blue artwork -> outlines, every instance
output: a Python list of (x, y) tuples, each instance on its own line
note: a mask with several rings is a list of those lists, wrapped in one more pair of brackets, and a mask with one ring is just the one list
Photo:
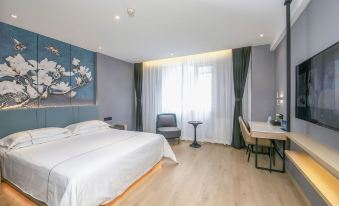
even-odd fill
[[(62, 72), (59, 78), (49, 78), (44, 86), (45, 75), (46, 77), (45, 71), (39, 68), (38, 77), (40, 77), (38, 81), (39, 87), (46, 87), (41, 89), (42, 92), (44, 89), (48, 89), (51, 91), (47, 91), (51, 94), (48, 98), (41, 98), (39, 104), (39, 105), (43, 107), (48, 106), (56, 106), (69, 105), (71, 100), (69, 93), (60, 92), (60, 89), (56, 90), (55, 91), (55, 87), (59, 82), (54, 79), (59, 79), (65, 83), (66, 88), (70, 85), (71, 79), (70, 67), (71, 69), (70, 62), (70, 45), (54, 39), (40, 35), (38, 35), (38, 62), (50, 62), (50, 64), (54, 64), (54, 62), (58, 64), (62, 68)], [(69, 88), (66, 92), (71, 92)], [(49, 80), (51, 82), (49, 85)]]
[(25, 106), (28, 107), (37, 107), (38, 105), (37, 87), (32, 83), (32, 79), (37, 77), (37, 69), (36, 65), (37, 57), (37, 51), (36, 47), (37, 43), (37, 35), (31, 32), (8, 25), (0, 22), (0, 108), (8, 108)]
[(95, 53), (60, 41), (11, 26), (0, 22), (0, 109), (6, 108), (60, 106), (71, 105), (83, 105), (96, 104), (96, 57)]
[[(71, 46), (72, 71), (76, 73), (75, 78), (71, 78), (71, 85), (75, 88), (82, 85), (82, 84), (86, 84), (82, 89), (78, 91), (76, 95), (71, 98), (71, 105), (84, 105), (95, 104), (96, 94), (96, 87), (95, 83), (96, 77), (95, 67), (96, 63), (96, 55), (92, 52), (75, 46)], [(85, 75), (85, 78), (79, 78), (83, 75)], [(78, 69), (81, 72), (77, 72)]]

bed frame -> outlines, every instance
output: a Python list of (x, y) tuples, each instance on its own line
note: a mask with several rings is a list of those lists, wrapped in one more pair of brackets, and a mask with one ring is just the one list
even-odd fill
[[(131, 185), (121, 194), (115, 198), (102, 204), (102, 206), (110, 206), (114, 204), (120, 200), (131, 191), (136, 187), (152, 173), (156, 170), (162, 167), (162, 161), (160, 161), (141, 177), (137, 180)], [(34, 198), (31, 196), (21, 191), (21, 189), (17, 187), (10, 182), (8, 181), (3, 179), (3, 181), (11, 187), (22, 195), (26, 197), (26, 198), (39, 206), (47, 206), (47, 204)]]
[[(97, 106), (93, 105), (94, 106), (79, 106), (61, 107), (39, 108), (29, 108), (21, 109), (1, 110), (0, 113), (0, 139), (10, 134), (21, 131), (32, 129), (42, 128), (47, 127), (64, 127), (71, 124), (83, 121), (99, 119), (99, 114)], [(16, 190), (32, 201), (38, 205), (45, 206), (46, 204), (38, 200), (23, 192), (18, 188), (8, 181), (0, 177), (0, 182), (4, 181)], [(1, 170), (1, 164), (0, 167)]]

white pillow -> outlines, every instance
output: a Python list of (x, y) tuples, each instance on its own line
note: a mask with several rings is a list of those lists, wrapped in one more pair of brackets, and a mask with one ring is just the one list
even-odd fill
[(31, 130), (26, 131), (30, 134), (32, 139), (47, 138), (53, 137), (54, 136), (63, 134), (70, 135), (70, 131), (68, 129), (55, 127), (49, 127), (45, 128), (42, 128)]
[(72, 133), (76, 134), (80, 134), (85, 133), (90, 131), (99, 129), (100, 128), (108, 128), (110, 125), (102, 121), (98, 120), (93, 120), (89, 121), (86, 121), (78, 123), (73, 124), (66, 127), (66, 129), (70, 130)]
[(29, 141), (31, 141), (31, 137), (29, 133), (26, 131), (22, 131), (24, 132), (18, 132), (7, 136), (0, 140), (0, 145), (2, 146), (10, 149), (14, 147), (18, 144)]
[(26, 147), (31, 146), (33, 145), (32, 141), (28, 141), (20, 143), (19, 143), (14, 146), (11, 148), (10, 149), (12, 150)]

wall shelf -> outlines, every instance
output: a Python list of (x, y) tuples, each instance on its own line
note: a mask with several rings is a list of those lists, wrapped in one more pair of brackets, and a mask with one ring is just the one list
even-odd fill
[(326, 202), (328, 205), (339, 206), (339, 180), (334, 176), (326, 169), (313, 159), (307, 154), (302, 152), (290, 151), (286, 150), (286, 155), (297, 168), (306, 178), (310, 183)]
[(325, 168), (333, 175), (337, 178), (337, 182), (339, 179), (339, 153), (338, 151), (320, 143), (312, 139), (312, 137), (302, 134), (294, 132), (289, 132), (291, 133), (287, 133), (287, 135), (289, 139), (300, 147), (321, 165)]

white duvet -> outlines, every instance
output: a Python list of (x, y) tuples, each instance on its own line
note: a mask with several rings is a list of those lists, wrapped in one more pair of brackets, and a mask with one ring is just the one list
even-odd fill
[(164, 137), (156, 134), (125, 131), (106, 128), (84, 135), (75, 136), (60, 140), (13, 150), (1, 150), (3, 177), (18, 187), (24, 192), (39, 200), (51, 205), (75, 206), (82, 205), (98, 205), (109, 201), (121, 194), (132, 184), (160, 161), (162, 157), (167, 157), (176, 162), (176, 158), (168, 143)]

